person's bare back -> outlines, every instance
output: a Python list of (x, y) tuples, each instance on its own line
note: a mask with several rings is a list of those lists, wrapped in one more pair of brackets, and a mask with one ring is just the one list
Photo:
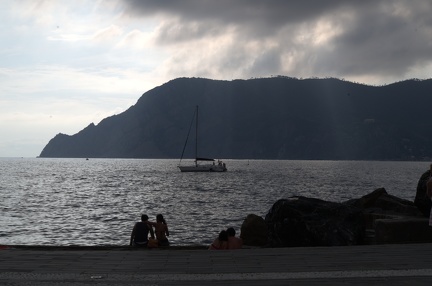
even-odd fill
[(165, 240), (168, 238), (165, 236), (169, 233), (168, 230), (167, 225), (160, 222), (158, 222), (153, 226), (155, 227), (155, 231), (156, 237), (158, 240)]
[(231, 227), (227, 229), (228, 237), (228, 249), (241, 249), (243, 244), (242, 239), (235, 236), (236, 232), (235, 232), (234, 228)]
[(228, 239), (228, 249), (241, 249), (242, 247), (242, 239), (237, 237), (231, 236), (229, 236)]

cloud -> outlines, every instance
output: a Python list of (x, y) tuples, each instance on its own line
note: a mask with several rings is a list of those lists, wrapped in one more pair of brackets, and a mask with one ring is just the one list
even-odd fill
[[(135, 96), (145, 88), (151, 88), (151, 85), (143, 85), (142, 80), (144, 74), (138, 71), (132, 69), (103, 68), (70, 68), (66, 66), (53, 66), (35, 66), (30, 69), (24, 68), (0, 68), (0, 93), (4, 95), (32, 94), (36, 93), (43, 94), (43, 93), (50, 94), (54, 92), (69, 91), (74, 91), (78, 95), (82, 92), (90, 92), (96, 94), (116, 94), (121, 93)], [(63, 97), (59, 93), (56, 97)], [(21, 84), (25, 81), (25, 85)]]
[(65, 5), (49, 1), (30, 1), (21, 12), (21, 17), (33, 18), (35, 23), (52, 27), (46, 37), (52, 41), (73, 43), (82, 42), (79, 48), (87, 54), (70, 60), (68, 64), (73, 65), (88, 63), (92, 54), (95, 61), (107, 58), (109, 64), (119, 65), (122, 61), (126, 63), (144, 64), (146, 71), (151, 69), (168, 80), (180, 76), (201, 76), (228, 79), (234, 77), (245, 78), (278, 74), (301, 77), (322, 76), (332, 76), (355, 80), (368, 78), (373, 80), (367, 83), (383, 83), (394, 79), (398, 80), (420, 74), (431, 64), (432, 22), (430, 15), (432, 3), (426, 0), (397, 0), (393, 1), (377, 0), (282, 1), (278, 0), (261, 1), (255, 0), (222, 1), (199, 0), (171, 1), (136, 0), (113, 0), (100, 2), (80, 1)]
[(29, 69), (23, 68), (0, 68), (0, 130), (2, 135), (0, 139), (0, 156), (37, 156), (49, 140), (59, 133), (75, 134), (92, 122), (97, 124), (106, 117), (121, 113), (134, 104), (143, 92), (154, 87), (153, 83), (161, 80), (141, 72), (131, 69), (75, 69), (62, 66), (42, 66)]
[[(158, 17), (161, 23), (154, 32), (156, 41), (160, 46), (175, 50), (166, 62), (172, 65), (179, 64), (178, 58), (182, 58), (185, 65), (180, 68), (174, 66), (166, 70), (176, 76), (188, 74), (199, 75), (212, 75), (218, 78), (235, 74), (241, 69), (244, 77), (269, 74), (285, 74), (302, 77), (315, 76), (334, 76), (355, 79), (364, 78), (375, 79), (372, 83), (381, 83), (390, 79), (399, 79), (412, 76), (412, 71), (430, 66), (432, 57), (431, 40), (432, 26), (431, 14), (432, 3), (426, 0), (374, 1), (345, 1), (341, 0), (327, 1), (281, 1), (277, 0), (265, 1), (246, 0), (232, 1), (202, 1), (198, 0), (178, 1), (143, 1), (124, 0), (124, 13), (137, 18)], [(202, 68), (193, 70), (197, 57), (203, 63)], [(221, 66), (227, 62), (236, 62), (240, 67)], [(215, 41), (219, 46), (215, 53)], [(245, 56), (238, 56), (240, 50)], [(210, 69), (209, 64), (217, 64)], [(216, 57), (218, 61), (209, 58)]]
[(382, 5), (376, 9), (371, 9), (366, 13), (359, 13), (353, 16), (350, 22), (346, 22), (345, 31), (333, 39), (334, 52), (326, 54), (325, 58), (318, 62), (316, 66), (329, 67), (344, 75), (350, 75), (374, 73), (387, 76), (403, 77), (412, 67), (429, 63), (432, 58), (432, 43), (429, 39), (432, 29), (432, 25), (419, 24), (427, 17), (421, 11), (415, 11), (416, 5), (409, 7), (397, 5), (390, 7)]
[(21, 156), (32, 157), (39, 155), (45, 145), (58, 133), (74, 134), (81, 130), (91, 122), (97, 123), (104, 118), (124, 111), (124, 108), (108, 109), (98, 101), (85, 100), (77, 101), (72, 96), (70, 100), (52, 98), (49, 100), (40, 100), (36, 99), (23, 101), (21, 97), (14, 100), (4, 100), (0, 99), (0, 128), (2, 135), (0, 139), (0, 157)]
[(115, 41), (122, 36), (123, 32), (121, 28), (115, 25), (111, 25), (111, 26), (104, 28), (98, 30), (92, 33), (84, 32), (80, 34), (75, 34), (57, 33), (53, 35), (48, 36), (47, 39), (51, 41), (61, 41), (70, 42), (87, 41), (96, 43), (101, 44), (108, 42)]
[(155, 48), (154, 44), (154, 40), (151, 33), (146, 33), (141, 31), (137, 29), (134, 29), (126, 34), (119, 42), (115, 45), (116, 49), (123, 49), (139, 51), (144, 51), (147, 49)]
[(178, 23), (182, 23), (187, 27), (190, 23), (201, 24), (200, 30), (208, 29), (209, 33), (213, 32), (215, 26), (221, 27), (238, 26), (242, 33), (247, 32), (248, 36), (257, 36), (261, 37), (270, 36), (277, 34), (279, 30), (289, 25), (295, 25), (313, 22), (322, 17), (329, 16), (335, 16), (341, 11), (346, 9), (357, 10), (376, 5), (380, 1), (365, 0), (367, 1), (346, 1), (342, 0), (324, 1), (317, 0), (309, 1), (290, 1), (270, 0), (265, 2), (256, 0), (245, 0), (231, 1), (227, 0), (215, 1), (206, 0), (202, 1), (198, 0), (176, 1), (128, 0), (124, 0), (125, 8), (125, 12), (136, 17), (148, 17), (156, 15), (166, 19), (172, 19), (173, 24)]

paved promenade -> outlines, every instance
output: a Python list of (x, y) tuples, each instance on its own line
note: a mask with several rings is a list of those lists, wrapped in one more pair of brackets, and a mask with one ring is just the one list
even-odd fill
[(246, 249), (230, 251), (211, 251), (199, 249), (131, 249), (126, 247), (100, 248), (56, 248), (0, 247), (0, 285), (178, 285), (337, 285), (432, 285), (432, 244), (406, 244), (404, 245), (383, 245), (340, 247), (290, 248), (268, 249)]

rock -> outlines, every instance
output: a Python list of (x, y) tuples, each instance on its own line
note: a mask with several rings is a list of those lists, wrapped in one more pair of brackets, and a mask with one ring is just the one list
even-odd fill
[(288, 199), (281, 199), (276, 202), (266, 216), (265, 219), (269, 233), (268, 237), (270, 246), (275, 247), (309, 246), (334, 246), (362, 244), (365, 230), (362, 210), (354, 206), (299, 196)]
[(401, 243), (427, 243), (432, 241), (432, 228), (428, 224), (428, 218), (418, 217), (416, 218), (409, 218), (387, 219), (377, 219), (375, 222), (375, 243), (378, 244)]
[(360, 198), (351, 200), (345, 203), (359, 208), (363, 210), (366, 223), (366, 228), (373, 233), (373, 237), (371, 243), (383, 244), (390, 243), (417, 243), (431, 241), (432, 235), (432, 228), (428, 229), (428, 219), (424, 218), (423, 214), (413, 202), (396, 197), (388, 194), (384, 188), (380, 188), (371, 193)]
[(417, 206), (413, 202), (390, 195), (387, 192), (384, 188), (379, 188), (371, 193), (364, 196), (358, 199), (349, 200), (345, 204), (357, 207), (362, 209), (366, 213), (372, 213), (382, 215), (412, 216), (416, 217), (422, 215)]
[(431, 199), (427, 197), (426, 192), (426, 183), (428, 179), (430, 176), (430, 171), (428, 170), (421, 176), (418, 182), (417, 187), (414, 203), (421, 212), (425, 217), (429, 217), (432, 204)]
[(240, 237), (242, 238), (244, 245), (251, 246), (265, 246), (267, 243), (267, 227), (265, 222), (263, 218), (254, 214), (249, 214), (246, 218), (242, 224)]

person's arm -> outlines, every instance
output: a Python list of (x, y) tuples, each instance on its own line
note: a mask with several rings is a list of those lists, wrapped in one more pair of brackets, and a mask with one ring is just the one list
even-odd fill
[(219, 248), (218, 243), (219, 245), (219, 240), (217, 239), (215, 239), (209, 247), (208, 249), (211, 250), (218, 250)]
[(130, 246), (134, 245), (133, 244), (133, 240), (135, 235), (135, 226), (137, 225), (134, 225), (131, 235), (130, 240)]
[(426, 193), (429, 198), (432, 198), (432, 177), (427, 181), (426, 186), (427, 184), (427, 191)]
[(166, 236), (169, 236), (169, 232), (168, 227), (166, 224), (165, 227)]
[(156, 238), (155, 237), (153, 229), (150, 225), (149, 227), (149, 231), (152, 239)]

